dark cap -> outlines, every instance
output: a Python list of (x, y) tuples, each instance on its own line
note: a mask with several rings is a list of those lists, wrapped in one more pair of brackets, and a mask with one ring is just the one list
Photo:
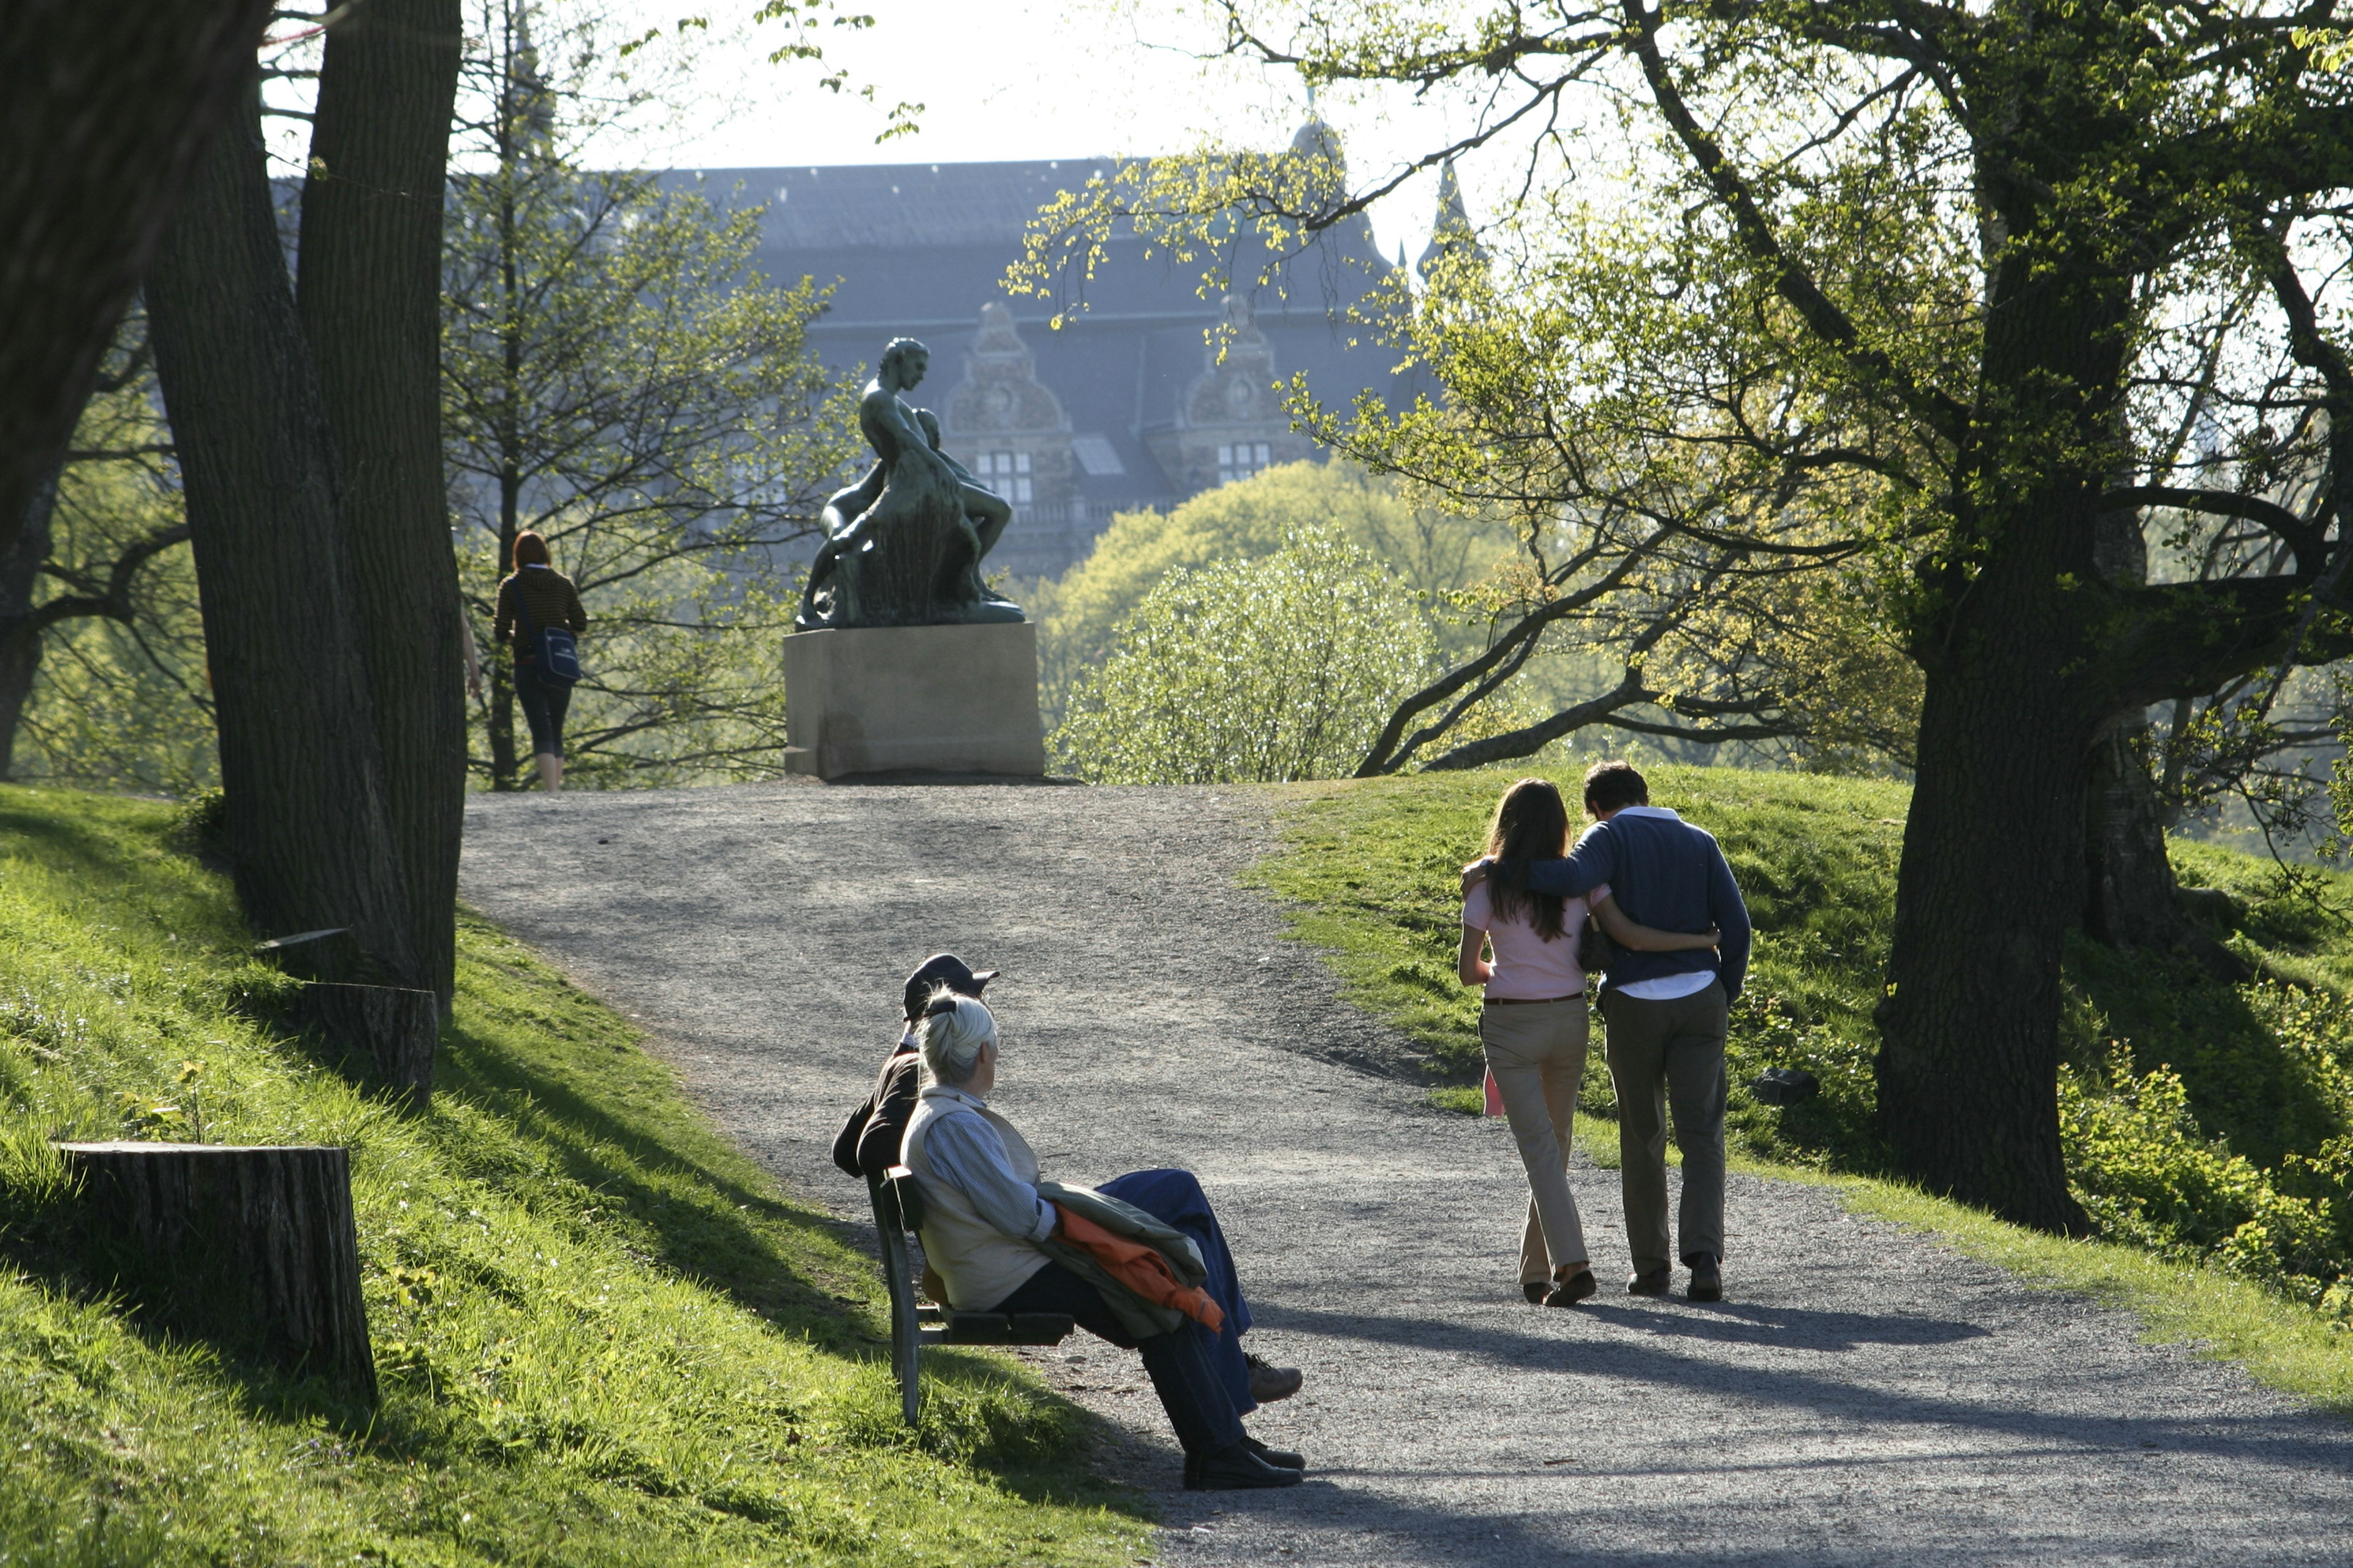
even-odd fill
[(974, 971), (954, 953), (939, 953), (929, 958), (908, 976), (903, 989), (902, 1008), (905, 1018), (912, 1023), (920, 1018), (934, 991), (943, 985), (960, 994), (979, 998), (987, 983), (1000, 973), (995, 970)]

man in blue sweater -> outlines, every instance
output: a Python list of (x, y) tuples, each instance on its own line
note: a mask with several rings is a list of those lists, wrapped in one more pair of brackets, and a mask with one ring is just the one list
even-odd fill
[(1630, 1294), (1663, 1295), (1672, 1282), (1664, 1161), (1667, 1106), (1672, 1105), (1675, 1142), (1683, 1156), (1683, 1184), (1677, 1222), (1692, 1300), (1720, 1300), (1725, 1167), (1723, 1121), (1727, 1089), (1724, 1057), (1728, 1005), (1742, 989), (1753, 931), (1736, 880), (1713, 836), (1650, 804), (1646, 780), (1620, 760), (1598, 763), (1585, 776), (1586, 812), (1597, 819), (1565, 860), (1477, 862), (1463, 870), (1464, 891), (1483, 875), (1564, 897), (1581, 896), (1604, 884), (1630, 920), (1672, 932), (1721, 931), (1717, 948), (1660, 952), (1618, 952), (1611, 957), (1601, 1005), (1607, 1033), (1606, 1057), (1620, 1105), (1622, 1195), (1633, 1266)]

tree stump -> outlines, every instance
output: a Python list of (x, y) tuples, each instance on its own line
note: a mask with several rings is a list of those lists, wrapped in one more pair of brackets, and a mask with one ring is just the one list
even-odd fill
[(94, 1265), (132, 1293), (160, 1324), (214, 1343), (232, 1354), (329, 1382), (372, 1404), (377, 1390), (362, 1294), (346, 1149), (328, 1146), (242, 1147), (145, 1142), (60, 1144), (69, 1169), (80, 1178)]
[(381, 1081), (406, 1094), (412, 1106), (422, 1110), (429, 1100), (440, 1019), (438, 1000), (433, 992), (388, 986), (313, 982), (305, 988), (306, 1011), (330, 1038), (347, 1048), (364, 1051), (371, 1058)]

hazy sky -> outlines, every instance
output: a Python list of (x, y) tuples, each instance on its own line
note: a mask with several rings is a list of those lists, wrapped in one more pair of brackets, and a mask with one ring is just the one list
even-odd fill
[[(854, 84), (873, 84), (879, 107), (816, 86), (824, 69), (806, 64), (767, 65), (764, 55), (786, 36), (774, 23), (750, 30), (746, 45), (715, 39), (702, 49), (695, 74), (714, 102), (734, 100), (737, 110), (723, 122), (665, 142), (663, 161), (682, 166), (974, 161), (1143, 154), (1184, 150), (1210, 136), (1269, 148), (1282, 145), (1308, 113), (1306, 94), (1293, 73), (1223, 61), (1205, 66), (1193, 54), (1216, 43), (1196, 6), (1174, 3), (1127, 6), (1069, 0), (847, 0), (877, 18), (871, 31), (823, 30), (828, 68), (847, 68)], [(1430, 106), (1385, 116), (1364, 105), (1326, 101), (1319, 107), (1341, 132), (1353, 173), (1359, 174), (1425, 149), (1457, 116)], [(1435, 201), (1434, 180), (1421, 178), (1373, 215), (1383, 249), (1393, 255), (1401, 238), (1417, 256), (1427, 237)], [(919, 133), (875, 145), (889, 105), (902, 100), (925, 104)], [(675, 0), (627, 0), (648, 26), (665, 25), (688, 8)], [(702, 0), (717, 24), (729, 0)]]

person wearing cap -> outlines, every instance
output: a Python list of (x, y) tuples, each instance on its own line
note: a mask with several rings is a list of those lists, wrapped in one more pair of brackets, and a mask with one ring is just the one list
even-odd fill
[(979, 998), (987, 984), (999, 973), (997, 970), (973, 971), (958, 955), (943, 952), (929, 957), (908, 976), (902, 987), (902, 1031), (895, 1049), (881, 1068), (873, 1092), (849, 1115), (832, 1145), (832, 1160), (850, 1177), (881, 1180), (891, 1167), (898, 1163), (904, 1130), (916, 1107), (920, 1085), (920, 1066), (915, 1030), (932, 996), (942, 987), (955, 994)]
[[(1239, 1415), (1248, 1415), (1261, 1405), (1290, 1398), (1304, 1385), (1300, 1369), (1275, 1365), (1241, 1346), (1240, 1335), (1251, 1327), (1250, 1309), (1240, 1290), (1230, 1249), (1208, 1198), (1192, 1173), (1173, 1168), (1132, 1172), (1099, 1184), (1097, 1190), (1134, 1205), (1194, 1238), (1208, 1274), (1206, 1289), (1225, 1314), (1220, 1331), (1197, 1330), (1209, 1365)], [(939, 952), (911, 972), (902, 986), (902, 1032), (893, 1051), (881, 1067), (872, 1093), (848, 1115), (832, 1146), (832, 1160), (848, 1176), (878, 1180), (902, 1160), (905, 1130), (915, 1110), (922, 1085), (918, 1027), (934, 998), (943, 994), (977, 998), (999, 970), (973, 971), (957, 954)]]
[[(1184, 1485), (1194, 1491), (1282, 1487), (1299, 1484), (1305, 1460), (1252, 1439), (1240, 1422), (1253, 1404), (1235, 1397), (1229, 1376), (1218, 1364), (1221, 1333), (1181, 1318), (1166, 1331), (1145, 1334), (1119, 1311), (1100, 1283), (1060, 1261), (1050, 1245), (1066, 1245), (1062, 1211), (1041, 1192), (1039, 1159), (1013, 1124), (988, 1106), (1000, 1059), (997, 1024), (986, 1004), (942, 987), (927, 1005), (915, 1031), (924, 1075), (916, 1110), (905, 1131), (902, 1154), (925, 1201), (921, 1241), (948, 1305), (963, 1312), (1069, 1314), (1081, 1328), (1115, 1345), (1137, 1350), (1185, 1455)], [(1139, 1173), (1170, 1187), (1178, 1176), (1215, 1233), (1214, 1218), (1189, 1173), (1177, 1172)], [(1094, 1191), (1119, 1196), (1124, 1177)]]

